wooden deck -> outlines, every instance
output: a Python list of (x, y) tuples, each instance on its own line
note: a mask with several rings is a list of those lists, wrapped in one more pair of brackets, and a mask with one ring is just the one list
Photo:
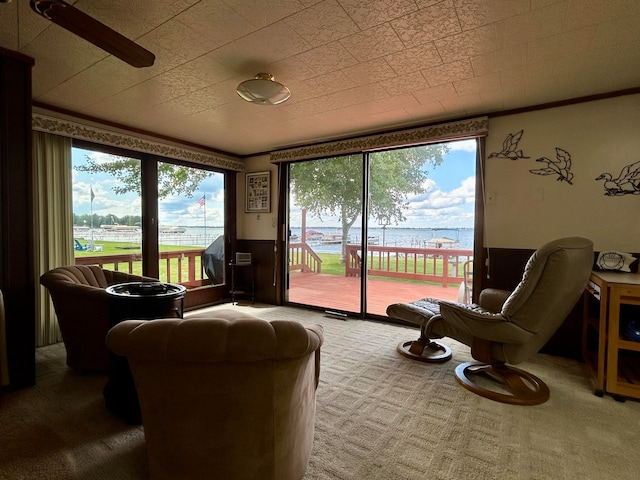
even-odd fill
[[(326, 274), (306, 273), (297, 272), (290, 275), (290, 282), (288, 294), (288, 301), (295, 303), (324, 307), (328, 309), (352, 312), (360, 312), (360, 278)], [(367, 313), (386, 316), (386, 309), (389, 304), (401, 302), (408, 302), (427, 297), (431, 297), (454, 301), (458, 300), (458, 286), (445, 287), (423, 283), (400, 282), (391, 280), (370, 279), (367, 284)]]

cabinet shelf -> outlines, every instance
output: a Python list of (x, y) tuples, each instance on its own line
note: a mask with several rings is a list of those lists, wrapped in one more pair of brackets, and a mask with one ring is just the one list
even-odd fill
[(632, 341), (621, 338), (618, 342), (618, 348), (621, 350), (626, 350), (640, 352), (640, 342)]

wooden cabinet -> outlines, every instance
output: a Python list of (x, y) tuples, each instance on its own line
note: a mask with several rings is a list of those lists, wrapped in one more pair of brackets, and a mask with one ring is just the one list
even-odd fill
[(627, 284), (615, 284), (610, 287), (609, 309), (608, 348), (607, 358), (606, 391), (612, 394), (640, 398), (640, 342), (631, 340), (622, 333), (623, 327), (623, 321), (632, 318), (640, 319), (640, 281), (637, 285)]
[(584, 314), (582, 338), (582, 356), (592, 374), (595, 385), (595, 394), (602, 397), (604, 393), (605, 381), (606, 349), (607, 329), (608, 287), (606, 282), (595, 274), (592, 274), (584, 294)]
[(631, 273), (593, 272), (584, 295), (584, 314), (582, 344), (583, 357), (592, 374), (595, 385), (595, 394), (601, 396), (605, 393), (611, 394), (616, 398), (629, 397), (640, 398), (640, 342), (630, 340), (622, 332), (624, 322), (632, 318), (640, 319), (640, 275)]

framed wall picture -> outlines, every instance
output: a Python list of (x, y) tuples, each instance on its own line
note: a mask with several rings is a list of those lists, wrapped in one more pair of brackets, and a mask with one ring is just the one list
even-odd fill
[(246, 195), (245, 212), (250, 213), (265, 213), (271, 211), (270, 192), (270, 172), (268, 171), (261, 172), (247, 173), (245, 189)]

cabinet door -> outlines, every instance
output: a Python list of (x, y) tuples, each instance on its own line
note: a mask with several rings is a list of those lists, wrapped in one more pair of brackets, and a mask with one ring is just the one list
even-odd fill
[(636, 398), (640, 398), (640, 342), (633, 341), (622, 334), (626, 322), (633, 318), (640, 318), (640, 285), (614, 284), (610, 289), (609, 324), (608, 332), (609, 340), (607, 360), (607, 377), (606, 382), (607, 392)]

